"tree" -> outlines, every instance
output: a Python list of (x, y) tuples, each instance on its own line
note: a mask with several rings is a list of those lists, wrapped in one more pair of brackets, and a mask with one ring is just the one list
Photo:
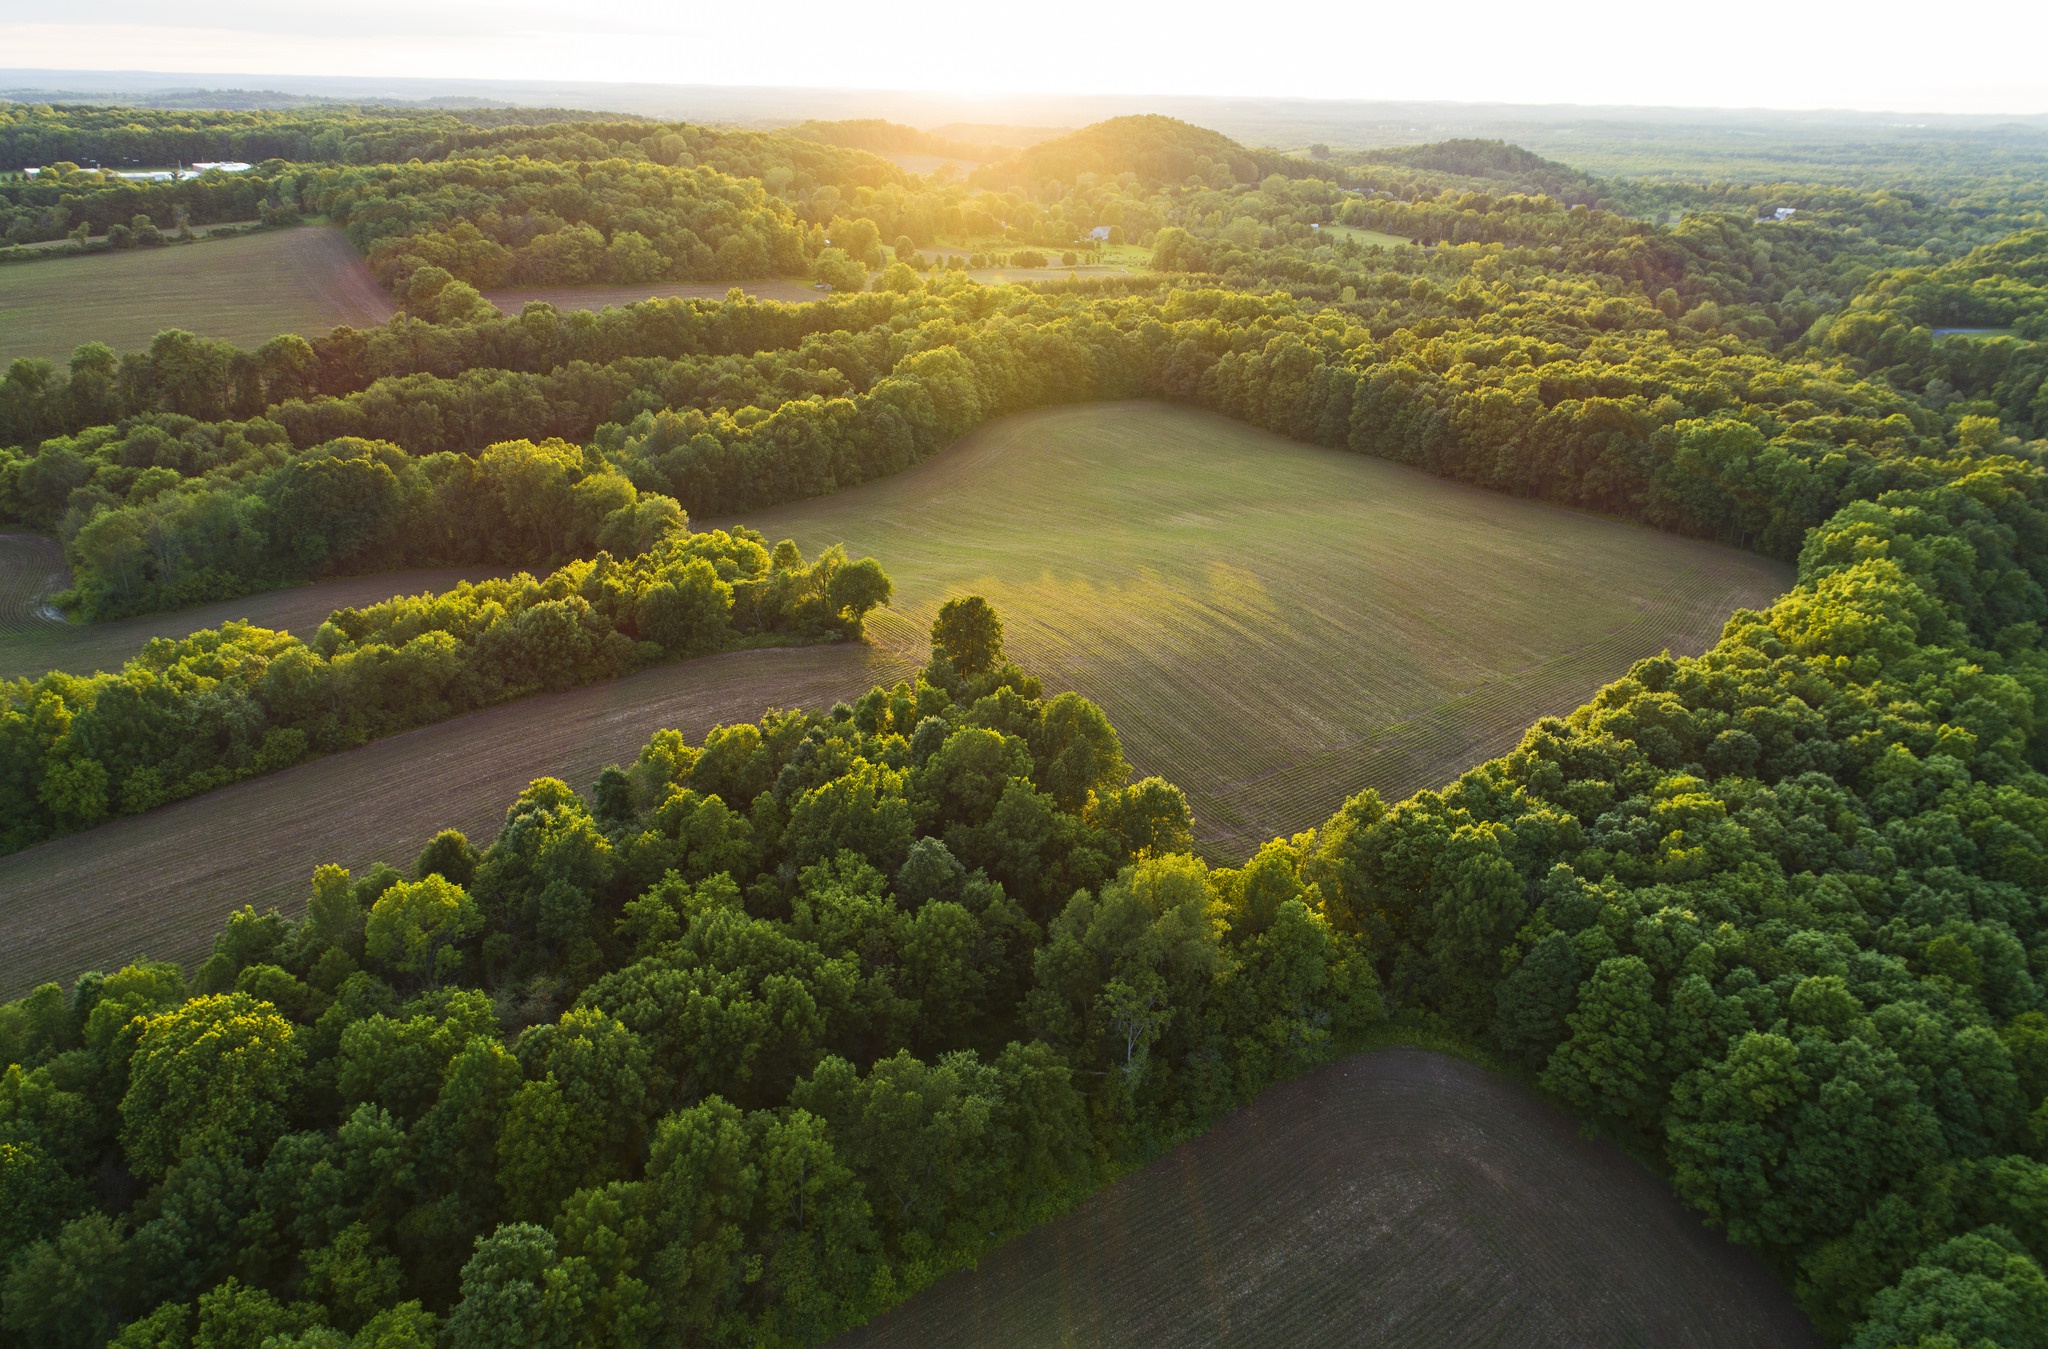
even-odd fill
[(812, 267), (813, 276), (837, 292), (858, 292), (867, 289), (867, 268), (839, 247), (828, 247), (820, 252)]
[(128, 1088), (121, 1101), (122, 1139), (132, 1166), (145, 1175), (161, 1177), (180, 1159), (204, 1154), (248, 1158), (259, 1157), (284, 1127), (286, 1105), (297, 1087), (303, 1053), (292, 1025), (270, 1005), (236, 993), (197, 998), (145, 1021), (132, 1061)]
[(54, 1238), (31, 1245), (16, 1258), (0, 1286), (0, 1323), (22, 1344), (46, 1345), (54, 1349), (93, 1349), (105, 1343), (120, 1322), (128, 1269), (122, 1257), (123, 1244), (117, 1222), (102, 1213), (94, 1212), (68, 1222)]
[(865, 1191), (835, 1150), (824, 1121), (799, 1108), (750, 1120), (759, 1131), (758, 1157), (761, 1182), (761, 1235), (769, 1322), (791, 1340), (816, 1342), (847, 1320), (847, 1312), (870, 1288), (878, 1244)]
[(1627, 1118), (1638, 1118), (1655, 1104), (1656, 1075), (1660, 1058), (1661, 1009), (1653, 1001), (1653, 976), (1641, 957), (1627, 956), (1602, 961), (1580, 992), (1576, 1009), (1567, 1017), (1572, 1034), (1552, 1055), (1543, 1075), (1544, 1085), (1580, 1106)]
[(530, 1223), (512, 1223), (481, 1239), (461, 1273), (461, 1296), (447, 1321), (447, 1343), (454, 1349), (567, 1349), (578, 1342), (575, 1305), (566, 1306), (559, 1278), (551, 1279), (556, 1267), (556, 1238), (546, 1228)]
[(1931, 1249), (1893, 1285), (1871, 1298), (1869, 1319), (1858, 1327), (1850, 1349), (1884, 1349), (1903, 1345), (2034, 1346), (2048, 1344), (2048, 1279), (2023, 1245), (2004, 1227), (1990, 1226), (1951, 1239)]
[(455, 886), (467, 888), (475, 876), (479, 855), (460, 830), (444, 829), (435, 835), (421, 852), (414, 865), (415, 876), (424, 881), (430, 875), (440, 876)]
[(737, 1305), (746, 1283), (745, 1243), (761, 1181), (751, 1141), (739, 1110), (714, 1095), (699, 1104), (663, 1119), (656, 1132), (646, 1168), (646, 1205), (650, 1247), (646, 1267), (670, 1331), (679, 1342), (703, 1337)]
[(1096, 791), (1120, 786), (1131, 771), (1122, 754), (1119, 737), (1099, 707), (1077, 693), (1065, 692), (1046, 703), (1030, 741), (1037, 767), (1035, 778), (1064, 810), (1077, 814)]
[(931, 629), (931, 639), (935, 661), (942, 655), (960, 675), (970, 677), (990, 671), (1001, 660), (1003, 649), (1003, 625), (993, 609), (981, 596), (967, 596), (947, 601), (940, 609)]
[(1505, 1049), (1532, 1064), (1543, 1064), (1566, 1034), (1566, 1020), (1576, 1004), (1581, 977), (1579, 959), (1569, 939), (1561, 932), (1550, 932), (1529, 951), (1497, 989), (1494, 1036)]
[(552, 1217), (561, 1200), (574, 1190), (606, 1181), (623, 1173), (644, 1135), (649, 1059), (641, 1040), (614, 1018), (589, 1007), (566, 1012), (557, 1025), (532, 1027), (520, 1038), (519, 1057), (539, 1078), (525, 1083), (514, 1097), (498, 1142), (500, 1182), (508, 1211), (516, 1217), (535, 1221)]
[(483, 927), (483, 914), (464, 889), (434, 872), (419, 881), (395, 885), (386, 890), (371, 907), (365, 926), (365, 953), (401, 976), (432, 983), (451, 975), (460, 963), (453, 944), (476, 935)]
[(892, 594), (892, 583), (874, 558), (862, 558), (834, 569), (829, 582), (827, 602), (832, 612), (847, 628), (851, 636), (859, 637), (866, 613), (873, 609), (887, 604)]
[(1134, 1083), (1144, 1070), (1146, 1053), (1169, 1021), (1172, 1014), (1166, 1004), (1163, 983), (1154, 971), (1138, 969), (1130, 979), (1118, 978), (1106, 982), (1097, 998), (1103, 1019), (1121, 1042), (1121, 1061), (1119, 1065), (1127, 1080)]

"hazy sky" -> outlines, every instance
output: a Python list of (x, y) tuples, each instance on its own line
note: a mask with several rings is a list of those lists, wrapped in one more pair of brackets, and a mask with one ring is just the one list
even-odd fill
[(2048, 112), (2048, 0), (1992, 0), (1941, 5), (1807, 0), (1617, 0), (1541, 5), (1490, 0), (1297, 0), (1293, 3), (930, 4), (912, 0), (866, 5), (814, 0), (611, 0), (595, 4), (506, 0), (224, 0), (94, 0), (88, 5), (0, 0), (0, 67), (333, 75), (600, 80), (1009, 92), (1156, 93), (1977, 112)]

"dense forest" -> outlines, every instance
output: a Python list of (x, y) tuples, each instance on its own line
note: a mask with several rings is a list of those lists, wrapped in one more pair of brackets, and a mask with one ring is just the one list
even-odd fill
[[(1771, 1263), (1834, 1344), (2048, 1346), (2048, 654), (2048, 231), (2041, 194), (1602, 182), (1504, 146), (1469, 141), (1323, 162), (1252, 150), (1164, 119), (1129, 119), (1042, 143), (966, 178), (799, 173), (797, 143), (848, 155), (899, 145), (885, 127), (761, 139), (759, 174), (663, 146), (663, 124), (423, 123), (417, 165), (280, 164), (293, 209), (347, 215), (410, 309), (383, 330), (280, 338), (253, 353), (173, 332), (146, 351), (14, 364), (0, 393), (0, 516), (64, 539), (85, 613), (137, 612), (400, 560), (549, 564), (555, 573), (338, 614), (308, 642), (242, 628), (159, 644), (122, 674), (7, 685), (0, 713), (8, 812), (41, 835), (453, 710), (754, 637), (850, 635), (889, 591), (881, 566), (687, 529), (686, 520), (837, 490), (907, 467), (993, 415), (1053, 403), (1140, 396), (1192, 403), (1306, 441), (1795, 560), (1799, 584), (1769, 611), (1737, 613), (1705, 656), (1653, 659), (1456, 782), (1397, 803), (1363, 792), (1324, 825), (1223, 869), (1196, 860), (1180, 793), (1132, 774), (1102, 712), (1005, 662), (1000, 618), (973, 598), (945, 606), (921, 677), (822, 714), (778, 714), (689, 743), (670, 731), (592, 784), (533, 783), (492, 841), (439, 836), (407, 874), (313, 869), (303, 914), (237, 914), (197, 971), (144, 962), (0, 1007), (0, 1330), (22, 1345), (817, 1343), (1390, 1020), (1483, 1048), (1661, 1168), (1685, 1202)], [(475, 296), (478, 261), (572, 228), (617, 239), (615, 188), (690, 182), (709, 250), (772, 225), (883, 271), (875, 288), (802, 305), (662, 300), (598, 314), (496, 313)], [(983, 286), (917, 255), (943, 240), (1067, 243), (1104, 224), (1151, 253), (1151, 270), (1089, 282)], [(540, 188), (581, 171), (553, 229), (507, 244)], [(222, 133), (294, 135), (330, 113), (217, 114)], [(112, 134), (69, 110), (0, 137)], [(337, 147), (399, 133), (353, 112), (332, 115)], [(205, 114), (161, 113), (165, 136), (208, 126)]]

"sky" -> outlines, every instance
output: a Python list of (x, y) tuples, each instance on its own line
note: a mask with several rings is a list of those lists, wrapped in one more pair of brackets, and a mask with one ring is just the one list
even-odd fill
[(1137, 0), (1095, 5), (933, 4), (912, 0), (860, 6), (841, 0), (608, 0), (600, 4), (496, 0), (95, 0), (88, 6), (0, 0), (0, 67), (96, 70), (578, 81), (925, 90), (969, 95), (1023, 92), (1248, 95), (1324, 98), (1981, 113), (2048, 113), (2048, 1), (1992, 0), (1906, 7), (1895, 0), (1718, 0), (1711, 5), (1611, 0), (1543, 5), (1486, 0), (1289, 0), (1288, 4)]

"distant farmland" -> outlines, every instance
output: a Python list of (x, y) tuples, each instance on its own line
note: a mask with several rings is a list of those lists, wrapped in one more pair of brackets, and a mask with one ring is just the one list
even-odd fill
[(17, 997), (46, 980), (69, 982), (84, 969), (114, 969), (142, 955), (190, 963), (205, 955), (228, 914), (245, 903), (301, 912), (314, 866), (333, 861), (358, 871), (380, 861), (406, 867), (434, 832), (452, 825), (485, 842), (494, 836), (512, 799), (534, 777), (557, 776), (584, 790), (607, 763), (632, 761), (655, 728), (678, 727), (695, 742), (716, 724), (755, 720), (768, 706), (820, 709), (908, 673), (900, 658), (864, 645), (843, 645), (739, 652), (656, 668), (628, 678), (492, 709), (382, 740), (0, 858), (0, 1000)]
[(24, 355), (62, 361), (81, 343), (100, 340), (120, 351), (146, 347), (156, 332), (173, 327), (251, 347), (282, 333), (323, 334), (338, 325), (366, 326), (381, 323), (394, 312), (394, 305), (337, 227), (304, 226), (163, 247), (65, 257), (0, 266), (0, 365)]
[(1764, 605), (1792, 584), (1791, 568), (1753, 555), (1456, 485), (1370, 458), (1302, 445), (1196, 410), (1138, 403), (1059, 408), (999, 420), (918, 468), (858, 490), (757, 513), (743, 522), (812, 549), (834, 542), (879, 558), (897, 583), (893, 611), (870, 620), (871, 637), (921, 661), (930, 616), (947, 596), (981, 592), (1004, 614), (1012, 657), (1056, 688), (1075, 688), (1104, 705), (1139, 771), (1158, 773), (1188, 790), (1206, 849), (1236, 861), (1267, 838), (1318, 824), (1348, 795), (1372, 785), (1390, 800), (1445, 783), (1469, 766), (1509, 749), (1538, 716), (1566, 712), (1646, 655), (1703, 651), (1735, 607)]
[(603, 285), (510, 289), (485, 293), (485, 298), (507, 314), (516, 314), (528, 302), (545, 302), (561, 310), (598, 310), (663, 297), (722, 300), (734, 285), (759, 299), (788, 302), (809, 302), (828, 294), (809, 281), (773, 278), (736, 283), (700, 283), (657, 281), (634, 285)]
[(1173, 1346), (1532, 1346), (1647, 1345), (1705, 1349), (1803, 1349), (1821, 1342), (1762, 1262), (1705, 1227), (1654, 1174), (1611, 1144), (1582, 1138), (1574, 1119), (1509, 1082), (1455, 1058), (1415, 1050), (1386, 1050), (1345, 1059), (1273, 1088), (1198, 1139), (1087, 1199), (1077, 1209), (1002, 1246), (972, 1271), (957, 1272), (835, 1344), (837, 1349), (911, 1349), (962, 1344), (998, 1349), (1059, 1345), (1138, 1349)]

